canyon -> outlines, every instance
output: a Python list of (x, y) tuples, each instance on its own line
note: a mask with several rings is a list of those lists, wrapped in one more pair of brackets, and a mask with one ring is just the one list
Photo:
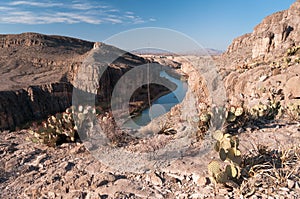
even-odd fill
[[(223, 55), (199, 57), (195, 55), (146, 55), (138, 56), (105, 44), (85, 41), (66, 37), (41, 35), (36, 33), (26, 33), (19, 35), (0, 35), (0, 49), (0, 130), (0, 198), (7, 198), (196, 198), (300, 198), (300, 148), (300, 133), (299, 112), (295, 116), (288, 112), (291, 104), (297, 105), (294, 111), (299, 111), (300, 99), (300, 0), (296, 0), (289, 9), (268, 16), (249, 33), (235, 39)], [(137, 66), (149, 63), (170, 68), (178, 75), (185, 77), (189, 87), (182, 102), (176, 105), (167, 113), (155, 119), (137, 132), (114, 128), (114, 132), (124, 136), (125, 143), (104, 143), (103, 148), (97, 149), (92, 142), (82, 141), (64, 143), (55, 147), (33, 142), (34, 135), (30, 134), (28, 128), (21, 128), (20, 125), (29, 121), (42, 120), (55, 113), (62, 112), (72, 103), (74, 86), (83, 92), (97, 95), (97, 100), (105, 113), (113, 87), (122, 76)], [(215, 122), (214, 127), (220, 127), (227, 133), (238, 136), (240, 150), (243, 155), (245, 164), (250, 174), (243, 178), (240, 184), (216, 184), (208, 173), (207, 164), (220, 157), (213, 149), (214, 145), (211, 134), (211, 122), (205, 132), (200, 128), (199, 121), (215, 103), (224, 103), (227, 108), (242, 107), (245, 112), (261, 106), (272, 107), (270, 114), (276, 113), (274, 117), (263, 117), (256, 119), (243, 118), (236, 123), (237, 128), (229, 128), (232, 123), (224, 121), (224, 117), (213, 118)], [(147, 95), (138, 95), (147, 92), (144, 87), (140, 89), (133, 98), (145, 104), (137, 107), (147, 106)], [(154, 85), (151, 89), (153, 99), (171, 91)], [(113, 118), (103, 114), (96, 121), (112, 126)], [(118, 57), (114, 62), (101, 59), (109, 52)], [(200, 73), (193, 67), (199, 63), (212, 68), (203, 67)], [(126, 142), (131, 132), (142, 136)], [(100, 66), (104, 66), (108, 69), (99, 77)], [(138, 168), (139, 173), (127, 170)], [(246, 164), (247, 160), (253, 163), (252, 167)], [(149, 160), (149, 165), (142, 165)], [(214, 100), (214, 98), (221, 99), (225, 101)], [(13, 130), (17, 125), (19, 129)]]

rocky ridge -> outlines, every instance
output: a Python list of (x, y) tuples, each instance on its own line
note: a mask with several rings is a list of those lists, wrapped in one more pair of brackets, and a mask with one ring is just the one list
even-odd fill
[[(224, 54), (217, 60), (221, 73), (224, 77), (229, 99), (234, 104), (238, 104), (243, 102), (251, 106), (258, 101), (264, 101), (269, 97), (266, 91), (280, 92), (282, 96), (283, 104), (287, 104), (294, 101), (300, 97), (300, 91), (297, 85), (300, 84), (299, 78), (300, 70), (299, 63), (300, 51), (296, 49), (300, 46), (300, 33), (299, 29), (300, 19), (300, 1), (297, 0), (288, 10), (278, 12), (265, 18), (260, 24), (255, 27), (253, 32), (242, 36), (235, 39)], [(293, 51), (293, 53), (288, 53)]]

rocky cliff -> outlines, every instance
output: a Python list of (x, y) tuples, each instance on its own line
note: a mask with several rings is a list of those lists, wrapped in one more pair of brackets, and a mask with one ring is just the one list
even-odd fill
[(229, 57), (230, 59), (229, 63), (246, 63), (252, 59), (263, 59), (267, 60), (274, 57), (274, 55), (280, 55), (286, 52), (287, 49), (293, 46), (300, 46), (300, 1), (298, 0), (287, 10), (278, 12), (267, 17), (258, 25), (254, 29), (253, 33), (246, 34), (240, 37), (236, 38), (228, 48), (227, 52), (225, 53), (225, 57)]
[(275, 95), (277, 100), (285, 104), (292, 102), (296, 102), (300, 97), (300, 91), (298, 88), (300, 84), (300, 68), (299, 64), (300, 56), (300, 1), (296, 0), (288, 10), (278, 12), (267, 17), (258, 25), (255, 27), (253, 32), (242, 36), (235, 39), (218, 61), (220, 66), (220, 70), (223, 75), (225, 85), (227, 89), (229, 101), (234, 104), (239, 104), (244, 103), (247, 105), (252, 106), (260, 102), (264, 103)]
[[(67, 37), (42, 35), (35, 33), (25, 33), (17, 35), (0, 35), (0, 129), (10, 129), (25, 123), (29, 121), (43, 118), (51, 114), (65, 110), (72, 102), (72, 93), (74, 85), (84, 92), (90, 92), (90, 87), (83, 87), (75, 79), (79, 72), (86, 85), (92, 85), (98, 81), (97, 99), (97, 103), (101, 105), (109, 106), (110, 98), (112, 92), (115, 84), (122, 76), (125, 73), (134, 67), (148, 62), (144, 59), (116, 48), (102, 43), (95, 43), (81, 40)], [(107, 68), (100, 78), (95, 71), (89, 69), (89, 64), (83, 64), (88, 56), (94, 56), (93, 51), (93, 47), (100, 47), (103, 55), (110, 55), (115, 54), (116, 59), (105, 62), (105, 60), (98, 60), (97, 65)], [(154, 86), (152, 89), (155, 95), (167, 89)], [(146, 101), (146, 96), (143, 97), (142, 101)]]

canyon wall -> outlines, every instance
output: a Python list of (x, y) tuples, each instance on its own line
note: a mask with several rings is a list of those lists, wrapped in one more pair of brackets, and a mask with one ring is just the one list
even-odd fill
[[(52, 114), (63, 111), (72, 104), (72, 92), (74, 87), (86, 93), (94, 93), (97, 95), (96, 100), (96, 104), (103, 106), (104, 109), (110, 106), (111, 95), (116, 84), (124, 74), (136, 66), (146, 64), (147, 60), (114, 47), (99, 42), (95, 43), (91, 42), (67, 37), (42, 35), (35, 33), (25, 33), (17, 35), (0, 35), (0, 130), (7, 129), (12, 129), (25, 123), (30, 121), (42, 119)], [(150, 88), (156, 96), (168, 89), (161, 86), (155, 86)], [(143, 79), (145, 76), (137, 74), (133, 79)], [(147, 96), (143, 96), (140, 100), (147, 102)]]

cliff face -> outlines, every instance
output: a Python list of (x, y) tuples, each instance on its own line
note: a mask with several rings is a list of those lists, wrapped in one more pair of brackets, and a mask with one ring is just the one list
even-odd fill
[[(270, 98), (271, 94), (277, 96), (276, 100), (281, 101), (283, 105), (292, 102), (299, 102), (300, 94), (299, 86), (300, 84), (300, 68), (299, 64), (300, 56), (300, 0), (298, 0), (287, 10), (278, 12), (267, 17), (258, 25), (255, 27), (253, 32), (242, 36), (235, 39), (218, 61), (219, 62), (220, 70), (223, 75), (225, 85), (227, 89), (229, 101), (233, 104), (245, 103), (245, 105), (252, 106), (259, 102), (265, 102)], [(292, 51), (292, 53), (287, 53)]]
[[(234, 63), (245, 62), (251, 59), (268, 59), (275, 55), (279, 55), (286, 51), (286, 49), (292, 46), (300, 46), (300, 1), (298, 0), (288, 9), (284, 11), (278, 12), (267, 17), (258, 25), (254, 29), (253, 33), (247, 34), (242, 36), (235, 39), (229, 47), (224, 56), (231, 58)], [(233, 59), (238, 58), (235, 60)]]
[(10, 129), (23, 124), (28, 121), (33, 120), (37, 120), (46, 117), (51, 114), (64, 111), (68, 107), (71, 105), (72, 99), (72, 85), (67, 83), (52, 83), (52, 84), (37, 86), (30, 86), (26, 89), (22, 89), (14, 91), (0, 91), (0, 129)]
[[(106, 56), (115, 54), (117, 59), (108, 62), (102, 59), (97, 61), (99, 68), (107, 67), (100, 79), (98, 72), (90, 69), (89, 64), (84, 64), (86, 57), (93, 56), (93, 49), (95, 43), (72, 38), (59, 36), (50, 36), (33, 33), (25, 33), (18, 35), (0, 35), (0, 129), (10, 129), (25, 123), (29, 121), (43, 118), (48, 115), (63, 111), (72, 104), (72, 96), (73, 86), (85, 92), (89, 92), (97, 86), (97, 104), (102, 104), (109, 105), (111, 94), (115, 85), (124, 74), (135, 66), (145, 64), (146, 60), (111, 46), (96, 42), (95, 47), (102, 46), (101, 53)], [(80, 84), (76, 78), (79, 73), (84, 83)], [(158, 90), (157, 86), (152, 90)]]

